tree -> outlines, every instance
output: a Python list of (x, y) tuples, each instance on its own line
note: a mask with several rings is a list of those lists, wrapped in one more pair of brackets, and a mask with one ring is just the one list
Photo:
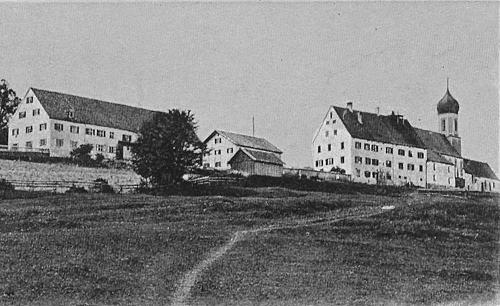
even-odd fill
[(173, 109), (165, 113), (156, 113), (150, 121), (144, 122), (140, 130), (140, 135), (138, 139), (131, 149), (134, 155), (133, 162), (135, 171), (155, 186), (167, 185), (180, 182), (183, 174), (192, 169), (201, 165), (201, 160), (205, 147), (196, 134), (197, 126), (193, 114), (189, 111), (182, 111), (177, 109)]
[(83, 165), (90, 164), (91, 160), (91, 158), (90, 154), (93, 148), (92, 144), (83, 144), (71, 151), (70, 154), (71, 158), (75, 160), (78, 163), (85, 164)]
[(20, 100), (17, 96), (15, 90), (11, 89), (5, 79), (1, 79), (0, 82), (0, 144), (6, 144), (8, 137), (7, 125), (8, 121), (12, 115), (17, 109), (20, 102)]

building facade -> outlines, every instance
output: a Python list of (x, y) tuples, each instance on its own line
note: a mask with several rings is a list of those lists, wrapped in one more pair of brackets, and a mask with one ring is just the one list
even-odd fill
[(246, 148), (240, 148), (228, 162), (232, 170), (235, 170), (246, 175), (255, 175), (279, 177), (283, 175), (283, 163), (280, 158), (278, 158), (276, 154), (269, 152), (254, 150)]
[(8, 146), (10, 150), (29, 151), (40, 151), (47, 152), (52, 156), (65, 157), (69, 156), (71, 151), (83, 144), (91, 144), (93, 148), (91, 154), (101, 154), (106, 158), (131, 158), (130, 145), (137, 140), (140, 127), (144, 121), (151, 119), (156, 112), (139, 108), (87, 98), (44, 90), (34, 88), (30, 88), (22, 100), (9, 122), (9, 131)]

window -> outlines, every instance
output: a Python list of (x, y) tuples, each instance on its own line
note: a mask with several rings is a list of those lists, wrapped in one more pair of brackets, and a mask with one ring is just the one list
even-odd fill
[(114, 152), (115, 154), (115, 147), (113, 146), (109, 146), (108, 148), (108, 152), (113, 154)]
[(71, 125), (70, 128), (70, 132), (73, 133), (78, 134), (79, 132), (79, 128), (80, 127), (76, 126)]
[(436, 175), (433, 175), (433, 181), (436, 181)]
[(341, 145), (341, 149), (344, 149), (345, 147), (344, 142), (341, 142), (340, 145)]
[(33, 142), (29, 141), (25, 143), (25, 148), (30, 149), (32, 149), (32, 143)]
[(315, 163), (317, 168), (318, 167), (323, 166), (323, 160), (317, 160)]
[(325, 137), (328, 137), (329, 135), (329, 131), (325, 131)]
[(85, 130), (85, 134), (88, 135), (95, 135), (95, 129), (87, 128)]
[(318, 146), (317, 148), (317, 152), (320, 153), (321, 153), (321, 146)]
[(26, 117), (26, 113), (24, 110), (23, 112), (19, 112), (19, 119), (25, 118)]
[(67, 117), (70, 119), (73, 119), (74, 117), (74, 112), (71, 110), (70, 109), (67, 113)]
[(330, 112), (330, 119), (334, 118), (333, 117), (333, 112)]
[(227, 151), (227, 153), (233, 153), (233, 148), (228, 148)]
[(19, 135), (19, 129), (12, 129), (12, 136), (16, 136)]
[(356, 156), (355, 157), (355, 163), (358, 164), (362, 164), (362, 157)]
[(342, 164), (346, 161), (345, 160), (344, 156), (342, 156), (340, 157), (340, 161)]
[(398, 155), (403, 156), (405, 156), (405, 151), (402, 149), (398, 149)]
[[(337, 130), (334, 130), (334, 136), (338, 135), (337, 134)], [(333, 121), (333, 123), (334, 123), (334, 122)]]
[(422, 172), (423, 172), (423, 165), (419, 165), (419, 171)]
[(378, 145), (372, 145), (371, 148), (372, 151), (377, 152), (378, 152)]
[(40, 131), (48, 129), (47, 128), (47, 123), (43, 123), (39, 125), (39, 129)]
[(26, 100), (26, 104), (30, 104), (33, 103), (33, 97), (31, 96), (29, 97), (27, 97)]
[(364, 145), (364, 150), (370, 150), (370, 145), (366, 143)]
[(412, 171), (414, 171), (414, 167), (415, 168), (413, 164), (407, 164), (407, 170)]
[(39, 144), (40, 147), (45, 146), (46, 146), (46, 139), (40, 139)]
[(441, 131), (443, 131), (443, 133), (446, 129), (446, 123), (445, 119), (442, 119), (441, 122)]
[(450, 173), (450, 170), (451, 168), (452, 167), (448, 166), (448, 173)]
[(365, 159), (365, 164), (370, 165), (371, 163), (371, 159), (367, 157)]
[(72, 149), (74, 149), (78, 147), (78, 142), (76, 141), (70, 141), (70, 145)]
[(392, 179), (391, 174), (388, 173), (386, 176), (387, 179), (390, 180)]
[(329, 158), (325, 160), (326, 165), (333, 165), (334, 161), (334, 159), (333, 158)]
[(360, 177), (360, 171), (361, 173), (360, 169), (355, 169), (356, 171), (356, 176), (359, 177)]
[(417, 154), (417, 158), (422, 159), (424, 158), (424, 153), (422, 152), (418, 152)]
[(32, 114), (33, 116), (40, 115), (40, 110), (38, 107), (37, 109), (33, 109), (32, 112)]
[(371, 174), (370, 171), (365, 171), (364, 174), (365, 172), (365, 177), (368, 178), (370, 178)]
[(324, 122), (327, 124), (325, 125), (329, 125), (329, 121)]
[(389, 160), (387, 160), (386, 163), (386, 167), (392, 167), (392, 162)]
[(413, 157), (411, 150), (408, 151), (408, 156), (411, 157)]
[(122, 140), (125, 142), (131, 142), (132, 140), (132, 136), (130, 135), (124, 135), (126, 134), (122, 135)]
[(58, 147), (62, 147), (64, 143), (63, 139), (56, 139), (56, 146)]
[(436, 165), (437, 164), (433, 163), (433, 168), (434, 172), (436, 169)]
[(215, 144), (221, 143), (221, 140), (223, 139), (219, 138), (215, 138), (214, 140)]
[(372, 159), (372, 165), (378, 166), (379, 164), (379, 160), (377, 159)]
[(398, 168), (402, 170), (403, 168), (404, 170), (404, 164), (403, 163), (399, 163), (398, 166)]
[(102, 152), (105, 151), (105, 145), (98, 144), (96, 145), (96, 149), (98, 152)]
[(456, 119), (454, 119), (454, 131), (457, 132), (458, 130), (458, 120)]
[(372, 177), (376, 179), (378, 178), (378, 173), (376, 172), (372, 172)]
[(97, 130), (97, 136), (100, 137), (104, 137), (106, 136), (106, 132), (103, 130)]
[(31, 133), (33, 131), (33, 127), (31, 126), (27, 126), (25, 130), (26, 130), (26, 133)]
[(393, 148), (391, 147), (386, 147), (386, 153), (389, 154), (393, 154)]
[(109, 137), (110, 139), (114, 139), (114, 132), (109, 132)]
[(57, 123), (54, 124), (54, 129), (57, 131), (63, 131), (63, 124)]
[(10, 148), (14, 151), (17, 151), (18, 149), (18, 145), (19, 144), (15, 143), (11, 145), (13, 146)]
[(328, 151), (331, 151), (331, 144), (328, 144)]
[(209, 168), (210, 166), (210, 164), (208, 163), (204, 163), (203, 166), (205, 168)]
[(215, 167), (221, 167), (221, 162), (215, 162)]
[(361, 149), (361, 142), (355, 142), (355, 148), (357, 149)]

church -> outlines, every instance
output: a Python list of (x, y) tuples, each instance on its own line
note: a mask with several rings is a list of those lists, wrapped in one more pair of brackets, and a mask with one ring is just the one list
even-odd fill
[(437, 102), (437, 132), (414, 127), (406, 118), (399, 114), (381, 115), (378, 108), (374, 113), (355, 110), (352, 102), (347, 102), (346, 107), (330, 106), (320, 126), (314, 135), (312, 143), (313, 165), (315, 170), (328, 172), (343, 169), (356, 182), (372, 184), (403, 185), (411, 185), (427, 188), (476, 190), (485, 192), (500, 191), (500, 182), (488, 164), (464, 158), (462, 154), (458, 120), (459, 103), (451, 94), (447, 85), (446, 94)]

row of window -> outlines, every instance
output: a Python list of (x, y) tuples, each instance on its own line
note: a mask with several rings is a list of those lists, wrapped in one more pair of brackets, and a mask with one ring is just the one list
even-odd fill
[[(106, 131), (98, 129), (86, 128), (85, 130), (85, 134), (88, 135), (102, 137), (106, 137)], [(79, 126), (70, 125), (70, 133), (79, 134)], [(64, 131), (64, 126), (60, 123), (55, 123), (53, 128), (57, 131)], [(132, 135), (122, 135), (122, 140), (126, 142), (132, 142)], [(39, 126), (39, 130), (42, 131), (47, 129), (47, 123), (41, 123)], [(25, 131), (27, 133), (33, 132), (33, 126), (26, 126)], [(12, 136), (16, 136), (19, 135), (19, 129), (12, 129)], [(109, 138), (114, 140), (114, 132), (109, 132)]]
[[(345, 144), (346, 143), (342, 142), (340, 144), (340, 148), (342, 151), (345, 147)], [(320, 144), (317, 148), (317, 152), (320, 153), (322, 152), (322, 148)], [(330, 151), (332, 150), (332, 144), (328, 144), (327, 146), (327, 150)]]
[[(213, 150), (215, 156), (216, 155), (220, 155), (222, 154), (222, 150), (218, 149), (219, 150)], [(234, 152), (234, 149), (232, 148), (228, 148), (227, 147), (226, 151), (229, 155), (230, 154)], [(207, 152), (203, 155), (208, 156), (212, 155), (211, 154), (210, 152)]]
[[(315, 166), (318, 167), (322, 167), (324, 165), (332, 165), (334, 164), (334, 160), (333, 158), (329, 158), (324, 160), (316, 160), (315, 162)], [(345, 163), (345, 157), (343, 156), (340, 157), (340, 162), (341, 164)]]
[[(37, 109), (33, 109), (32, 112), (32, 116), (35, 116), (40, 115), (40, 110), (38, 107)], [(26, 111), (21, 111), (23, 112), (19, 112), (19, 119), (27, 118), (26, 117)]]
[[(331, 132), (327, 130), (326, 132), (325, 130), (325, 137), (329, 137), (330, 133)], [(335, 130), (337, 129), (333, 130), (333, 135), (336, 136), (337, 134), (337, 130)], [(328, 125), (328, 120), (327, 123)]]
[[(116, 152), (116, 147), (112, 146), (108, 146), (99, 144), (94, 144), (96, 145), (92, 145), (95, 150), (99, 152), (103, 152), (114, 153)], [(64, 145), (64, 139), (56, 139), (56, 147), (63, 147)], [(39, 142), (39, 147), (43, 147), (47, 145), (47, 139), (40, 139)], [(33, 147), (33, 143), (32, 141), (28, 141), (26, 142), (25, 143), (25, 148), (32, 149)], [(74, 149), (78, 147), (78, 142), (74, 141), (70, 141), (70, 145), (72, 149)], [(11, 145), (14, 150), (18, 148), (18, 144), (15, 143)]]
[[(379, 146), (374, 144), (371, 145), (367, 143), (366, 142), (363, 146), (364, 150), (378, 152), (379, 150)], [(398, 149), (398, 155), (403, 156), (405, 156), (406, 152), (404, 149)], [(391, 147), (386, 147), (386, 153), (389, 154), (393, 154), (393, 148)], [(422, 152), (417, 152), (417, 158), (422, 159), (424, 158), (424, 153)], [(361, 149), (361, 142), (355, 142), (355, 149)], [(411, 150), (408, 150), (408, 156), (413, 158), (413, 154)]]

